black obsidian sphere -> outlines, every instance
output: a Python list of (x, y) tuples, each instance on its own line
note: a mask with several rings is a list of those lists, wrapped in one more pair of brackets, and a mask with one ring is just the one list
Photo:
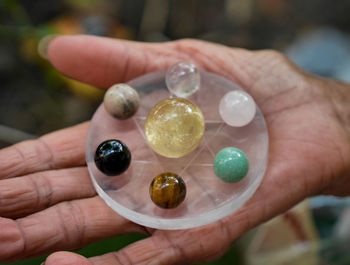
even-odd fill
[(108, 140), (103, 142), (98, 146), (96, 150), (94, 159), (97, 167), (100, 170), (105, 174), (109, 176), (115, 176), (121, 174), (128, 169), (131, 161), (131, 154), (127, 146), (122, 142), (118, 140), (112, 140)]

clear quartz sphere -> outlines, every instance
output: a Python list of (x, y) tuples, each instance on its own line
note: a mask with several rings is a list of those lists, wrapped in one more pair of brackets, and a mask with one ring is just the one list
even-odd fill
[(197, 69), (193, 64), (185, 62), (180, 62), (170, 67), (166, 74), (166, 84), (170, 92), (178, 97), (186, 98), (194, 93), (199, 90), (200, 84), (200, 75)]
[(220, 115), (224, 122), (231, 126), (238, 127), (244, 126), (250, 123), (253, 119), (256, 113), (256, 105), (253, 99), (250, 95), (243, 91), (239, 90), (235, 90), (227, 93), (220, 101), (219, 106), (219, 111)]

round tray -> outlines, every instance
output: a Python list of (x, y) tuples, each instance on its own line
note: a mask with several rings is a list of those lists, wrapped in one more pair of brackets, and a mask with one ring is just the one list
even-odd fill
[[(168, 90), (165, 81), (165, 71), (151, 73), (137, 78), (127, 83), (137, 90), (141, 98), (139, 110), (130, 120), (117, 120), (107, 113), (102, 103), (92, 118), (87, 137), (86, 152), (86, 159), (91, 178), (97, 192), (108, 205), (119, 214), (136, 223), (149, 227), (161, 229), (182, 229), (195, 227), (211, 223), (232, 213), (242, 206), (253, 194), (258, 187), (264, 175), (267, 163), (268, 147), (268, 134), (265, 120), (258, 106), (254, 119), (247, 125), (243, 127), (232, 127), (224, 123), (220, 116), (218, 106), (221, 99), (226, 93), (232, 90), (243, 90), (238, 85), (220, 76), (206, 72), (200, 71), (200, 89), (195, 93), (187, 98), (198, 105), (202, 111), (205, 119), (205, 132), (200, 144), (194, 151), (184, 157), (175, 159), (163, 157), (154, 152), (148, 144), (145, 137), (144, 129), (146, 117), (153, 106), (161, 100), (174, 97)], [(186, 199), (176, 209), (163, 209), (156, 206), (152, 201), (149, 195), (149, 186), (154, 177), (165, 172), (172, 172), (181, 176), (187, 187)], [(130, 149), (132, 156), (130, 167), (122, 174), (118, 176), (107, 176), (98, 170), (94, 162), (94, 156), (96, 149), (100, 143), (109, 139), (118, 139), (125, 143)], [(244, 151), (249, 160), (250, 167), (247, 175), (239, 183), (225, 183), (214, 174), (213, 163), (215, 155), (222, 149), (229, 146), (238, 148)]]

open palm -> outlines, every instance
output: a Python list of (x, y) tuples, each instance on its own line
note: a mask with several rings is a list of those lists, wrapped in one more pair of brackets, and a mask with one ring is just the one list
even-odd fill
[(278, 53), (271, 51), (252, 52), (193, 40), (185, 40), (160, 44), (147, 44), (84, 36), (63, 36), (53, 39), (48, 49), (48, 57), (54, 66), (66, 75), (102, 88), (107, 88), (115, 83), (124, 82), (145, 73), (167, 68), (178, 61), (194, 62), (198, 68), (221, 75), (236, 82), (253, 96), (266, 118), (270, 137), (268, 169), (261, 185), (252, 198), (237, 212), (217, 222), (205, 226), (187, 230), (171, 231), (154, 230), (134, 224), (115, 213), (97, 196), (92, 186), (84, 160), (85, 140), (88, 123), (83, 124), (46, 135), (36, 140), (23, 142), (0, 151), (0, 261), (12, 261), (64, 249), (76, 249), (99, 239), (125, 233), (136, 232), (145, 233), (152, 236), (128, 246), (120, 251), (88, 259), (70, 252), (58, 252), (51, 255), (45, 265), (81, 264), (177, 264), (192, 263), (212, 260), (222, 255), (236, 238), (251, 228), (288, 209), (308, 196), (323, 193), (338, 195), (350, 195), (349, 181), (350, 148), (348, 126), (349, 110), (342, 105), (350, 99), (350, 89), (347, 85), (314, 77), (303, 72)]

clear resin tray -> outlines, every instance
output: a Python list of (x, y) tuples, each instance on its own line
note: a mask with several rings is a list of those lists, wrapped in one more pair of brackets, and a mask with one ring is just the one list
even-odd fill
[[(216, 221), (236, 211), (253, 195), (262, 180), (267, 166), (268, 146), (268, 133), (264, 117), (257, 105), (254, 119), (247, 125), (242, 127), (233, 127), (226, 124), (221, 118), (219, 111), (219, 102), (226, 93), (233, 90), (243, 90), (238, 85), (220, 76), (206, 72), (200, 71), (200, 88), (187, 98), (199, 106), (204, 116), (205, 122), (205, 132), (199, 146), (192, 152), (184, 157), (178, 158), (167, 158), (159, 155), (151, 149), (145, 138), (145, 121), (150, 110), (161, 100), (174, 97), (167, 88), (165, 80), (166, 71), (151, 73), (137, 78), (127, 83), (138, 91), (141, 100), (139, 109), (133, 117), (127, 120), (117, 120), (107, 113), (102, 103), (97, 110), (92, 119), (87, 138), (86, 151), (86, 160), (93, 183), (98, 193), (107, 204), (120, 215), (136, 223), (149, 227), (161, 229), (182, 229), (200, 226)], [(160, 208), (152, 202), (149, 193), (149, 188), (153, 178), (164, 172), (173, 172), (181, 176), (186, 185), (187, 191), (185, 199), (179, 206), (173, 209), (166, 209)], [(100, 143), (109, 139), (118, 139), (125, 143), (131, 152), (132, 158), (130, 166), (124, 173), (118, 176), (108, 176), (99, 171), (94, 162), (94, 156), (96, 149)], [(235, 147), (241, 149), (248, 157), (250, 166), (248, 173), (239, 183), (225, 183), (214, 174), (213, 163), (216, 154), (225, 147)]]

